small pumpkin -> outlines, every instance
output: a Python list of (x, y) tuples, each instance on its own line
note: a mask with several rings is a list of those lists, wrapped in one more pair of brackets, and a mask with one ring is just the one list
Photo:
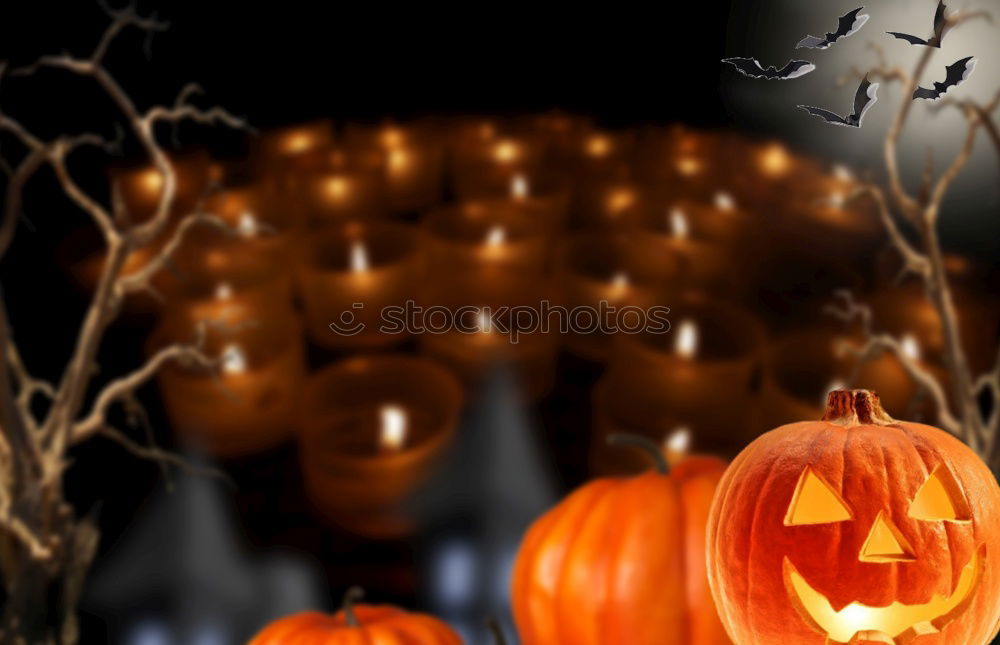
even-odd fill
[(712, 457), (687, 457), (670, 470), (659, 446), (647, 439), (628, 435), (611, 435), (611, 442), (639, 444), (655, 459), (657, 469), (634, 477), (598, 479), (583, 486), (535, 522), (525, 535), (516, 560), (512, 583), (512, 602), (516, 626), (523, 645), (716, 645), (729, 642), (719, 621), (708, 588), (705, 570), (705, 527), (713, 492), (725, 469), (725, 463)]
[(895, 645), (985, 645), (997, 632), (1000, 616), (1000, 487), (984, 463), (967, 446), (943, 431), (927, 425), (895, 421), (884, 412), (873, 392), (841, 390), (830, 393), (823, 421), (786, 424), (758, 438), (737, 457), (721, 482), (710, 514), (708, 539), (709, 579), (722, 620), (733, 640), (740, 645), (832, 645), (840, 643), (881, 643)]
[(300, 612), (277, 620), (268, 625), (250, 641), (248, 645), (297, 645), (301, 644), (330, 645), (355, 645), (367, 643), (377, 643), (381, 645), (462, 645), (461, 638), (445, 623), (431, 616), (409, 612), (395, 607), (383, 605), (374, 606), (356, 604), (363, 594), (359, 588), (351, 588), (345, 595), (342, 609), (333, 615), (315, 611)]

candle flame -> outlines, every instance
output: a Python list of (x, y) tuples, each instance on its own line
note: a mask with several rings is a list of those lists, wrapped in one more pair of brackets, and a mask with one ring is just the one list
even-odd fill
[(398, 128), (388, 127), (381, 132), (381, 142), (384, 148), (390, 149), (400, 147), (403, 142), (403, 134)]
[(631, 207), (634, 203), (636, 198), (634, 192), (628, 189), (619, 189), (612, 192), (608, 197), (607, 205), (610, 212), (615, 215), (619, 214)]
[(505, 243), (506, 239), (506, 231), (502, 226), (496, 225), (489, 230), (486, 239), (486, 244), (491, 247), (498, 247)]
[(222, 356), (222, 370), (228, 374), (237, 374), (246, 372), (247, 368), (247, 360), (245, 354), (238, 345), (230, 344), (224, 350)]
[(611, 144), (607, 137), (600, 135), (594, 135), (587, 141), (587, 153), (593, 157), (601, 157), (605, 156), (610, 152)]
[(288, 154), (298, 154), (304, 152), (313, 147), (313, 139), (308, 132), (300, 131), (290, 133), (286, 138), (284, 144), (284, 151)]
[(512, 178), (511, 185), (511, 195), (514, 199), (521, 200), (526, 199), (529, 193), (529, 184), (526, 176), (522, 174), (517, 174)]
[(389, 166), (392, 171), (399, 172), (406, 168), (409, 162), (409, 156), (405, 149), (398, 148), (394, 148), (389, 151), (387, 160)]
[(240, 215), (237, 226), (238, 233), (245, 237), (253, 237), (258, 231), (258, 223), (256, 218), (253, 213), (249, 211), (245, 211)]
[(157, 169), (150, 169), (145, 171), (144, 171), (140, 177), (139, 181), (144, 190), (153, 194), (157, 194), (162, 190), (164, 182), (164, 177)]
[(379, 409), (380, 425), (379, 445), (386, 450), (397, 451), (403, 448), (406, 441), (407, 429), (407, 416), (404, 408), (394, 404), (386, 404)]
[(768, 146), (761, 153), (759, 159), (759, 164), (761, 169), (766, 175), (777, 178), (787, 173), (791, 164), (791, 159), (786, 149), (781, 145), (776, 143)]
[(519, 150), (517, 145), (515, 142), (508, 140), (497, 142), (493, 152), (496, 160), (503, 163), (509, 163), (515, 161), (519, 155)]
[(912, 334), (905, 334), (901, 340), (901, 348), (903, 355), (912, 360), (919, 361), (922, 355), (922, 351), (918, 339)]
[(350, 251), (350, 268), (353, 273), (361, 273), (370, 269), (370, 263), (367, 250), (362, 241), (356, 241), (352, 243)]
[(233, 295), (233, 289), (227, 282), (221, 282), (216, 287), (214, 296), (217, 300), (222, 301), (230, 300)]
[(493, 324), (492, 319), (488, 311), (480, 308), (476, 316), (476, 324), (477, 328), (481, 333), (488, 334), (493, 331)]
[(675, 350), (676, 354), (685, 359), (693, 359), (697, 353), (699, 341), (699, 335), (697, 326), (695, 322), (689, 319), (685, 319), (678, 325), (678, 333), (675, 344)]
[(625, 271), (620, 271), (612, 276), (611, 283), (612, 286), (615, 291), (621, 291), (627, 288), (629, 284), (629, 277)]
[(328, 194), (331, 197), (338, 200), (344, 198), (348, 191), (348, 182), (344, 177), (336, 176), (327, 180), (325, 187)]
[(699, 173), (702, 168), (702, 163), (697, 158), (684, 156), (686, 157), (679, 158), (676, 164), (676, 169), (682, 176), (691, 177)]
[(686, 426), (678, 426), (671, 431), (665, 438), (663, 442), (663, 447), (669, 462), (673, 463), (683, 456), (687, 455), (690, 449), (693, 439), (692, 430)]
[(853, 181), (854, 177), (852, 171), (846, 166), (842, 164), (838, 164), (833, 167), (833, 174), (836, 179), (845, 182)]
[(680, 239), (686, 239), (689, 235), (690, 230), (688, 220), (684, 212), (676, 208), (670, 212), (670, 225), (671, 231), (674, 237)]
[(717, 209), (724, 211), (733, 211), (736, 207), (735, 200), (730, 193), (723, 191), (717, 191), (714, 197), (714, 203)]

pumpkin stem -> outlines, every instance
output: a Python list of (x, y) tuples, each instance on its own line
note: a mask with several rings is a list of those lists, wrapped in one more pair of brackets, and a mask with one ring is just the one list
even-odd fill
[(364, 597), (364, 590), (359, 587), (355, 586), (350, 588), (345, 592), (342, 603), (342, 608), (347, 626), (352, 627), (359, 627), (360, 623), (357, 618), (354, 612), (354, 605)]
[(896, 422), (882, 408), (878, 395), (874, 392), (866, 390), (845, 390), (833, 390), (828, 396), (827, 406), (823, 420), (840, 426), (871, 425), (890, 425)]
[(615, 433), (607, 436), (607, 443), (612, 446), (631, 446), (636, 447), (646, 453), (653, 460), (657, 472), (664, 475), (669, 473), (669, 464), (659, 445), (650, 439), (644, 436), (626, 433)]
[(494, 616), (487, 619), (486, 624), (493, 637), (494, 645), (507, 645), (503, 630), (498, 620)]

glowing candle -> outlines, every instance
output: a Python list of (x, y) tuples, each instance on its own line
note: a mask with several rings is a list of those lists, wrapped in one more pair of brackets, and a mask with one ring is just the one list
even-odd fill
[(239, 346), (235, 344), (231, 344), (226, 347), (223, 353), (221, 362), (223, 371), (228, 374), (241, 374), (247, 372), (247, 362), (245, 354)]
[(491, 228), (488, 233), (486, 239), (486, 245), (493, 247), (497, 247), (503, 245), (506, 240), (506, 235), (505, 230), (501, 225), (496, 225)]
[(736, 209), (736, 202), (730, 193), (723, 191), (717, 191), (714, 196), (714, 203), (717, 209), (728, 212)]
[(215, 299), (221, 301), (231, 300), (233, 296), (233, 290), (230, 284), (226, 282), (222, 282), (217, 285), (215, 292)]
[(766, 175), (772, 178), (778, 178), (787, 174), (790, 169), (792, 162), (790, 155), (782, 145), (776, 143), (769, 145), (761, 151), (758, 157), (758, 162), (760, 170)]
[(690, 233), (690, 229), (687, 218), (683, 211), (675, 208), (670, 211), (669, 218), (670, 229), (673, 237), (677, 239), (687, 239)]
[(918, 361), (921, 360), (922, 354), (919, 342), (916, 337), (916, 336), (911, 333), (907, 333), (900, 341), (903, 355), (912, 360)]
[(405, 446), (407, 434), (407, 417), (405, 409), (399, 405), (389, 404), (382, 407), (379, 411), (381, 429), (379, 437), (379, 444), (382, 449), (389, 451), (399, 451)]
[(417, 357), (386, 353), (350, 358), (331, 364), (309, 378), (299, 405), (299, 457), (307, 495), (324, 519), (362, 535), (374, 537), (395, 537), (407, 534), (412, 529), (402, 506), (412, 491), (426, 480), (453, 439), (462, 399), (461, 386), (448, 370), (431, 361)]
[(518, 174), (513, 177), (511, 184), (511, 196), (517, 200), (523, 200), (527, 198), (529, 193), (529, 186), (527, 178), (522, 174)]
[(685, 319), (679, 324), (674, 349), (675, 353), (682, 358), (687, 359), (692, 359), (697, 355), (699, 341), (698, 332), (698, 328), (695, 322), (689, 319)]
[(663, 439), (663, 450), (666, 456), (668, 462), (671, 466), (675, 465), (688, 455), (690, 451), (693, 439), (692, 430), (686, 426), (677, 426)]
[(362, 273), (368, 271), (370, 267), (370, 263), (368, 258), (368, 254), (363, 242), (359, 241), (354, 241), (351, 246), (350, 257), (350, 270), (355, 273)]

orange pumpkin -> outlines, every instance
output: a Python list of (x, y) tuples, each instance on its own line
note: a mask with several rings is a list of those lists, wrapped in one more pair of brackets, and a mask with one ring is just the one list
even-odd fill
[(343, 608), (334, 615), (313, 611), (302, 612), (282, 618), (268, 625), (250, 641), (248, 645), (363, 645), (371, 643), (382, 645), (462, 645), (461, 638), (443, 622), (430, 616), (409, 612), (390, 606), (355, 605), (362, 595), (360, 589), (352, 588), (345, 596)]
[(709, 578), (721, 618), (733, 640), (738, 644), (829, 645), (840, 643), (885, 643), (893, 645), (985, 645), (997, 632), (1000, 615), (1000, 488), (990, 471), (968, 447), (939, 429), (920, 424), (894, 421), (883, 411), (875, 393), (860, 390), (831, 392), (823, 421), (785, 424), (754, 441), (731, 465), (718, 489), (709, 521)]
[(525, 536), (515, 564), (512, 585), (512, 599), (515, 621), (523, 645), (714, 645), (728, 642), (712, 603), (705, 572), (705, 527), (712, 496), (726, 466), (720, 459), (692, 456), (680, 462), (671, 473), (659, 447), (648, 439), (613, 434), (612, 441), (642, 444), (657, 461), (657, 470), (632, 477), (598, 479), (582, 487), (534, 523)]

